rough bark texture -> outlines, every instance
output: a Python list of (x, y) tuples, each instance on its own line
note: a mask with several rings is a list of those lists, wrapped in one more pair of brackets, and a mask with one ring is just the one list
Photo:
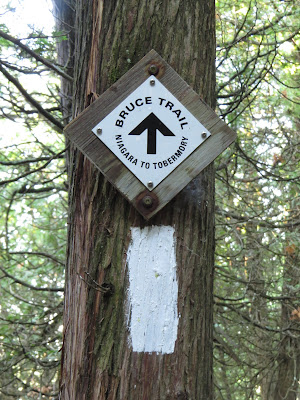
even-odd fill
[[(74, 33), (75, 35), (74, 26), (75, 13), (71, 4), (62, 0), (53, 0), (53, 12), (55, 19), (56, 31), (61, 35), (67, 37), (67, 40), (62, 40), (61, 36), (57, 43), (57, 53), (58, 55), (57, 60), (59, 64), (69, 76), (73, 77), (74, 67)], [(69, 123), (72, 115), (72, 82), (62, 78), (61, 81), (60, 95), (61, 99), (61, 107), (63, 112), (64, 124)]]
[[(70, 149), (70, 204), (64, 323), (65, 327), (61, 379), (61, 399), (68, 400), (102, 399), (171, 400), (175, 399), (206, 400), (212, 399), (212, 304), (214, 249), (214, 173), (212, 164), (183, 190), (174, 200), (147, 223), (103, 177), (78, 150)], [(214, 107), (215, 72), (214, 68), (215, 51), (214, 4), (212, 0), (189, 1), (129, 0), (112, 1), (94, 0), (72, 0), (76, 15), (75, 30), (74, 98), (73, 117), (79, 114), (96, 96), (104, 91), (153, 47), (210, 105)], [(152, 225), (171, 225), (175, 227), (177, 239), (177, 275), (179, 288), (178, 309), (180, 316), (177, 341), (174, 354), (134, 353), (130, 346), (125, 314), (128, 279), (126, 268), (126, 254), (130, 240), (130, 227)]]

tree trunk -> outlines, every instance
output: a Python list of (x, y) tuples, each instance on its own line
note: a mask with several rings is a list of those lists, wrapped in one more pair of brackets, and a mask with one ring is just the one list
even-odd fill
[[(287, 299), (282, 301), (281, 314), (281, 326), (282, 332), (278, 349), (277, 363), (278, 361), (276, 387), (272, 399), (277, 400), (297, 400), (299, 397), (300, 359), (300, 342), (297, 333), (300, 320), (300, 310), (298, 300), (295, 295), (299, 281), (299, 258), (296, 246), (292, 243), (288, 243), (285, 249), (285, 258), (283, 291), (283, 295)], [(296, 211), (290, 215), (296, 219)]]
[[(70, 148), (70, 199), (64, 323), (64, 337), (61, 378), (61, 399), (68, 400), (102, 399), (171, 400), (175, 399), (206, 400), (212, 399), (212, 301), (214, 253), (214, 165), (209, 166), (162, 210), (147, 223), (78, 150)], [(213, 107), (215, 103), (215, 51), (214, 2), (210, 0), (191, 1), (125, 0), (73, 0), (75, 12), (75, 46), (73, 104), (73, 118), (78, 114), (149, 51), (152, 47)], [(169, 351), (133, 350), (130, 328), (130, 306), (128, 296), (130, 287), (128, 265), (134, 227), (140, 232), (164, 235), (164, 226), (174, 230), (178, 291), (177, 305), (178, 323), (174, 348)], [(149, 249), (149, 268), (157, 261)], [(152, 294), (145, 289), (145, 295), (150, 303)], [(149, 327), (153, 316), (149, 315)]]

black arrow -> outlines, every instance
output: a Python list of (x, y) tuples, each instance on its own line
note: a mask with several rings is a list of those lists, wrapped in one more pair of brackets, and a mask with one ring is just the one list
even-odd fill
[(156, 131), (158, 130), (165, 136), (175, 136), (160, 119), (156, 117), (154, 113), (150, 113), (148, 117), (143, 120), (140, 124), (129, 133), (129, 135), (140, 135), (147, 129), (148, 133), (147, 138), (147, 154), (156, 154)]

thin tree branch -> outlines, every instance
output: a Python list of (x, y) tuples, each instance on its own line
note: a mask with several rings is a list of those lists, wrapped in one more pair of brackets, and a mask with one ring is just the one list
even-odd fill
[(59, 260), (55, 257), (53, 255), (42, 252), (35, 252), (23, 251), (19, 251), (17, 252), (9, 252), (10, 255), (24, 255), (41, 256), (50, 259), (56, 263), (61, 265), (64, 266), (66, 265), (61, 261)]
[(56, 156), (48, 157), (50, 156), (44, 156), (32, 159), (28, 159), (16, 161), (0, 161), (0, 165), (9, 166), (25, 165), (31, 163), (36, 163), (42, 161), (47, 161), (55, 159), (60, 159), (64, 158), (64, 156), (61, 152)]
[(56, 126), (59, 130), (59, 132), (62, 132), (64, 127), (62, 123), (55, 118), (52, 114), (48, 112), (27, 92), (17, 79), (11, 75), (8, 71), (3, 68), (1, 64), (0, 65), (0, 72), (13, 84), (30, 104), (39, 111), (39, 113), (43, 116), (50, 122)]
[(21, 285), (33, 290), (39, 291), (56, 292), (64, 292), (64, 288), (50, 288), (40, 287), (36, 287), (27, 283), (27, 282), (21, 280), (8, 273), (4, 268), (0, 266), (0, 270), (1, 270), (5, 277), (12, 279), (14, 282), (15, 283), (21, 284)]
[(283, 14), (278, 17), (272, 22), (267, 25), (264, 25), (256, 29), (252, 29), (245, 34), (239, 38), (234, 38), (233, 41), (222, 44), (222, 47), (220, 44), (216, 45), (222, 49), (220, 50), (230, 48), (242, 41), (244, 41), (250, 37), (253, 36), (260, 34), (271, 28), (272, 28), (278, 24), (283, 18), (293, 15), (294, 13), (292, 10), (291, 12), (284, 14)]
[(24, 50), (30, 55), (43, 64), (49, 68), (54, 71), (59, 75), (71, 82), (73, 81), (73, 78), (66, 73), (58, 67), (43, 57), (39, 55), (32, 50), (27, 46), (23, 44), (20, 40), (15, 38), (0, 30), (0, 36), (5, 39), (13, 43), (19, 47), (23, 50)]
[(49, 161), (48, 161), (40, 167), (33, 170), (31, 170), (23, 174), (18, 176), (18, 177), (6, 180), (0, 182), (0, 186), (2, 186), (6, 184), (18, 181), (20, 179), (37, 172), (43, 169), (48, 165), (49, 165), (54, 158), (58, 158), (57, 156), (64, 153), (67, 150), (65, 149), (64, 149), (54, 157), (54, 156), (49, 159)]
[(40, 72), (49, 71), (45, 68), (42, 70), (37, 71), (35, 67), (33, 68), (32, 69), (19, 67), (15, 65), (5, 61), (2, 59), (0, 59), (1, 64), (5, 66), (7, 68), (13, 71), (14, 71), (27, 75), (39, 75), (42, 73)]
[(216, 214), (224, 216), (228, 218), (234, 219), (241, 222), (250, 222), (257, 225), (264, 227), (275, 229), (281, 229), (292, 228), (297, 226), (300, 225), (300, 221), (298, 220), (294, 222), (281, 224), (274, 224), (267, 221), (261, 220), (257, 220), (250, 218), (252, 217), (247, 217), (230, 212), (223, 210), (219, 209), (221, 208), (216, 207)]

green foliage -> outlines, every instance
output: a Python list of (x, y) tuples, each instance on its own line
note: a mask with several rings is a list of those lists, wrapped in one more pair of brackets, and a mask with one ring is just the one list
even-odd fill
[[(299, 361), (298, 347), (300, 330), (297, 319), (291, 319), (292, 312), (299, 306), (298, 284), (299, 274), (297, 267), (299, 263), (298, 239), (299, 235), (299, 175), (300, 167), (298, 130), (299, 126), (299, 78), (296, 73), (299, 63), (298, 9), (295, 2), (265, 3), (241, 2), (229, 3), (221, 1), (218, 5), (218, 48), (217, 69), (219, 112), (238, 133), (238, 141), (217, 159), (217, 182), (216, 186), (217, 220), (216, 280), (215, 285), (216, 310), (215, 314), (216, 356), (215, 369), (216, 399), (274, 399), (280, 378), (282, 361), (291, 360), (284, 368), (294, 368)], [(299, 393), (298, 384), (287, 382), (289, 389)], [(284, 347), (285, 339), (291, 343), (289, 349)], [(299, 380), (298, 371), (294, 379)]]
[[(6, 25), (1, 25), (0, 30), (5, 33), (0, 38), (0, 65), (7, 74), (1, 75), (0, 96), (0, 122), (3, 134), (0, 140), (0, 296), (0, 399), (55, 399), (58, 392), (58, 371), (62, 341), (62, 318), (64, 275), (64, 263), (66, 242), (67, 196), (64, 137), (47, 117), (48, 113), (57, 121), (61, 121), (59, 90), (59, 79), (52, 70), (39, 61), (24, 48), (6, 38), (5, 34), (11, 35)], [(55, 61), (56, 38), (47, 36), (34, 29), (22, 43), (29, 47), (36, 55)], [(58, 40), (63, 40), (62, 33), (57, 33)], [(40, 105), (41, 110), (36, 109), (34, 100)], [(20, 93), (20, 86), (25, 90)]]
[(63, 278), (66, 236), (66, 217), (67, 209), (65, 179), (65, 169), (63, 155), (64, 144), (61, 138), (47, 130), (43, 123), (38, 123), (37, 128), (44, 131), (39, 135), (43, 143), (36, 137), (32, 139), (31, 133), (22, 128), (22, 137), (11, 139), (9, 145), (3, 146), (0, 155), (0, 175), (2, 179), (1, 185), (0, 240), (1, 307), (0, 322), (0, 385), (3, 398), (38, 398), (39, 392), (47, 394), (58, 391), (57, 383), (60, 354), (62, 328), (61, 323), (64, 282)]

